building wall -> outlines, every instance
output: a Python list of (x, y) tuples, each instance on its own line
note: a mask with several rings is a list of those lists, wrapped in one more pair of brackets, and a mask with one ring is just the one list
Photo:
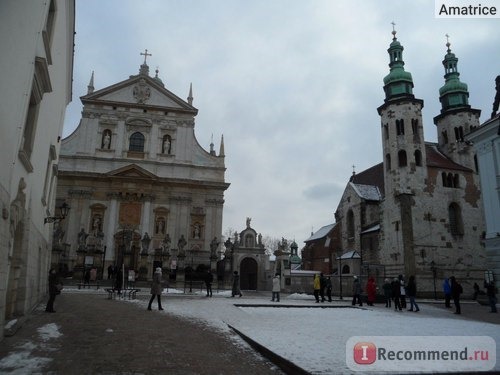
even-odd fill
[(0, 170), (0, 195), (2, 211), (2, 222), (0, 233), (0, 337), (3, 337), (4, 318), (20, 318), (34, 307), (45, 295), (47, 288), (47, 276), (50, 259), (51, 225), (44, 225), (44, 217), (54, 214), (54, 193), (60, 140), (66, 107), (71, 99), (74, 29), (74, 1), (16, 0), (2, 1), (0, 16), (0, 44), (4, 53), (0, 62), (2, 89), (0, 104), (0, 138), (2, 142), (0, 156), (3, 166)]

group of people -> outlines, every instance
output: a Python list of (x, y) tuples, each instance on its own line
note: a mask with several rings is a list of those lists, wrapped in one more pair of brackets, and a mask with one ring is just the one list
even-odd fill
[(420, 311), (418, 304), (416, 302), (417, 285), (415, 276), (411, 276), (406, 284), (403, 275), (400, 275), (392, 279), (385, 278), (383, 288), (385, 304), (385, 308), (391, 308), (392, 302), (394, 302), (394, 308), (397, 312), (407, 308), (407, 304), (406, 297), (408, 296), (410, 305), (407, 311), (412, 311), (416, 312)]
[[(328, 297), (328, 302), (332, 302), (332, 285), (331, 278), (328, 276), (325, 277), (323, 273), (315, 274), (313, 284), (314, 292), (314, 296), (317, 303), (321, 302), (325, 302)], [(325, 290), (326, 291), (326, 299), (325, 297)]]
[[(367, 297), (367, 305), (371, 306), (375, 303), (377, 288), (374, 277), (370, 276), (368, 279), (365, 289)], [(353, 295), (352, 304), (353, 306), (357, 304), (361, 307), (363, 304), (361, 296), (362, 294), (362, 288), (361, 283), (358, 277), (354, 275), (353, 286)]]

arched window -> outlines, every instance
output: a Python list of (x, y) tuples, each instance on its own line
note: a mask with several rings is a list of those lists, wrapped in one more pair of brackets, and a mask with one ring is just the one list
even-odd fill
[(411, 120), (412, 128), (413, 135), (418, 135), (418, 119), (413, 119)]
[(384, 135), (386, 140), (389, 139), (389, 133), (388, 124), (386, 124), (383, 126), (384, 130)]
[(442, 133), (443, 141), (444, 144), (448, 144), (448, 135), (446, 130), (445, 129)]
[(464, 135), (463, 128), (461, 125), (460, 127), (456, 127), (454, 128), (455, 136), (457, 142), (463, 142), (464, 140)]
[(453, 180), (453, 187), (455, 188), (459, 188), (459, 175), (457, 174), (455, 174)]
[(386, 170), (390, 170), (391, 168), (391, 158), (390, 154), (387, 154), (386, 157)]
[(442, 183), (443, 187), (447, 187), (448, 186), (447, 183), (447, 174), (444, 172), (442, 172)]
[(130, 137), (129, 147), (129, 151), (144, 152), (144, 143), (145, 139), (143, 134), (139, 132), (134, 132)]
[(406, 167), (407, 165), (407, 158), (406, 151), (402, 150), (401, 149), (398, 153), (398, 157), (399, 167)]
[(348, 274), (350, 273), (350, 269), (349, 265), (343, 265), (342, 268), (342, 274)]
[(462, 218), (460, 206), (457, 203), (453, 202), (449, 205), (448, 209), (449, 219), (450, 230), (451, 234), (455, 236), (464, 234)]
[(349, 242), (354, 240), (355, 225), (354, 222), (354, 215), (352, 210), (349, 210), (347, 214), (347, 234)]
[(405, 134), (404, 129), (404, 120), (402, 119), (398, 120), (396, 120), (396, 127), (397, 135), (403, 135)]
[(414, 154), (415, 160), (416, 167), (417, 166), (422, 166), (422, 157), (421, 152), (420, 150), (416, 150)]
[(447, 178), (447, 187), (453, 187), (453, 177), (452, 173), (448, 173)]

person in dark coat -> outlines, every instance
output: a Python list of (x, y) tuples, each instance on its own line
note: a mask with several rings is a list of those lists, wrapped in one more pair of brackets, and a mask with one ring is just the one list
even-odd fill
[(320, 288), (319, 295), (320, 293), (321, 302), (325, 302), (325, 292), (326, 280), (323, 273), (320, 273)]
[(384, 297), (386, 305), (384, 306), (387, 308), (391, 308), (392, 290), (392, 286), (390, 280), (391, 279), (386, 278), (384, 281), (383, 289), (384, 293)]
[(54, 306), (53, 306), (55, 301), (56, 295), (60, 294), (60, 292), (57, 286), (60, 282), (60, 281), (55, 269), (50, 269), (49, 274), (48, 282), (49, 286), (49, 299), (46, 306), (46, 312), (55, 313)]
[(237, 270), (233, 272), (232, 289), (232, 297), (236, 296), (234, 295), (239, 295), (239, 297), (242, 297), (242, 294), (240, 288), (240, 277)]
[(325, 281), (326, 296), (327, 296), (329, 302), (332, 302), (332, 285), (331, 278), (328, 276)]
[(369, 306), (373, 306), (374, 301), (375, 303), (376, 295), (376, 285), (374, 277), (369, 277), (366, 287), (367, 299), (367, 303)]
[(473, 294), (473, 300), (477, 300), (477, 297), (480, 291), (480, 289), (479, 285), (475, 282), (473, 286), (474, 293)]
[(451, 297), (451, 288), (450, 283), (448, 278), (445, 278), (443, 282), (443, 290), (445, 297), (445, 307), (447, 308), (451, 308), (451, 303), (450, 305)]
[(84, 285), (88, 285), (90, 282), (90, 269), (86, 269), (84, 275)]
[(402, 307), (400, 303), (400, 282), (398, 278), (394, 278), (391, 284), (392, 288), (392, 295), (394, 299), (394, 305), (396, 312), (397, 310), (402, 311)]
[(207, 270), (207, 272), (205, 276), (206, 294), (206, 297), (212, 297), (212, 288), (213, 276), (210, 270)]
[(113, 274), (113, 266), (111, 265), (109, 265), (107, 270), (108, 276), (108, 280), (112, 278)]
[(489, 283), (485, 281), (485, 283), (486, 293), (489, 301), (490, 307), (491, 308), (490, 312), (495, 313), (497, 313), (496, 303), (497, 303), (495, 282), (494, 281), (490, 281)]
[(122, 268), (118, 268), (115, 274), (116, 276), (114, 286), (114, 288), (120, 296), (121, 293), (121, 291), (123, 284), (123, 275), (121, 269)]
[(362, 288), (359, 280), (357, 276), (354, 276), (353, 287), (353, 298), (352, 303), (353, 307), (357, 302), (359, 305), (360, 306), (362, 306), (362, 302), (361, 297)]
[(460, 296), (463, 292), (463, 289), (461, 285), (456, 279), (453, 275), (451, 278), (450, 276), (451, 286), (451, 297), (453, 298), (454, 304), (456, 309), (455, 314), (461, 314), (460, 300)]
[(161, 294), (163, 290), (162, 283), (162, 271), (161, 267), (157, 267), (153, 276), (153, 278), (151, 286), (151, 292), (150, 290), (151, 296), (147, 310), (152, 310), (152, 308), (151, 307), (155, 297), (157, 297), (158, 306), (158, 310), (163, 310), (161, 303)]
[[(409, 279), (406, 289), (406, 291), (410, 301), (410, 309), (407, 310), (409, 311), (413, 311), (418, 312), (419, 308), (415, 300), (416, 296), (417, 289), (416, 284), (415, 276), (411, 275)], [(415, 311), (413, 308), (415, 305)]]

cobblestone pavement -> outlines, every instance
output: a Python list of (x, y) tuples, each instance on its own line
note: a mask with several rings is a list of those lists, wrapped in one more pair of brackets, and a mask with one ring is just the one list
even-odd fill
[[(107, 300), (104, 294), (76, 294), (64, 293), (56, 298), (55, 307), (57, 313), (45, 313), (43, 303), (31, 314), (14, 336), (5, 338), (0, 343), (0, 359), (4, 362), (0, 374), (101, 374), (105, 375), (122, 374), (282, 374), (278, 368), (258, 354), (238, 338), (212, 330), (205, 326), (153, 310), (147, 311), (140, 309), (137, 305), (115, 300)], [(50, 324), (56, 324), (61, 335), (57, 337), (51, 337), (50, 330), (44, 334), (36, 329), (43, 326), (51, 328)], [(10, 356), (14, 366), (10, 369), (5, 367), (5, 362)]]

